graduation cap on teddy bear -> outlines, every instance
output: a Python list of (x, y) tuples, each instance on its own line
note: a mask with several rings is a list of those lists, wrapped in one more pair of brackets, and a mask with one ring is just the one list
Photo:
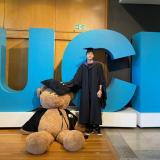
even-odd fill
[(59, 95), (63, 95), (71, 91), (72, 90), (68, 87), (66, 87), (68, 86), (59, 81), (54, 79), (48, 79), (46, 80), (41, 81), (42, 84), (53, 90)]

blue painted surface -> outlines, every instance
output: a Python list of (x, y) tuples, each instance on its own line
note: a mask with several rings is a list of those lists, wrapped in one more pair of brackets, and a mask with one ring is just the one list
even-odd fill
[(123, 107), (127, 105), (133, 96), (136, 89), (136, 85), (129, 83), (125, 81), (120, 80), (115, 78), (113, 78), (108, 88), (107, 89), (107, 94), (108, 98), (106, 102), (107, 104), (105, 109), (103, 109), (104, 113), (105, 111), (108, 112), (112, 112), (121, 110), (122, 108)]
[(132, 103), (133, 107), (140, 112), (160, 112), (160, 32), (140, 32), (133, 36), (133, 45), (135, 49), (136, 53), (136, 55), (132, 57), (132, 81), (137, 85), (137, 89), (134, 96)]
[[(117, 32), (109, 30), (91, 30), (93, 31), (84, 32), (75, 37), (69, 44), (66, 49), (64, 55), (62, 62), (62, 80), (65, 82), (70, 81), (74, 76), (80, 64), (84, 62), (86, 57), (86, 52), (83, 48), (91, 47), (96, 48), (103, 48), (108, 50), (111, 54), (112, 59), (117, 59), (119, 58), (131, 56), (135, 54), (135, 52), (131, 44), (126, 37), (125, 37), (121, 34)], [(107, 92), (108, 96), (107, 105), (104, 111), (115, 111), (119, 110), (123, 108), (125, 104), (127, 104), (132, 97), (134, 93), (133, 90), (135, 90), (135, 86), (130, 83), (122, 81), (115, 81), (115, 80), (111, 83), (110, 87), (109, 92)], [(78, 98), (76, 98), (74, 102), (78, 105), (79, 105)], [(118, 96), (122, 93), (127, 93), (127, 95), (125, 96)], [(113, 95), (115, 95), (118, 97), (114, 97), (110, 96), (110, 92), (112, 96)], [(126, 91), (128, 88), (128, 92)], [(112, 104), (113, 102), (114, 106)]]
[(6, 46), (6, 35), (5, 30), (1, 29), (0, 30), (0, 111), (3, 112), (8, 112), (13, 111), (11, 112), (24, 111), (30, 111), (34, 109), (39, 105), (39, 101), (36, 95), (36, 89), (41, 86), (40, 82), (45, 79), (52, 78), (53, 76), (54, 48), (54, 32), (50, 29), (43, 29), (31, 28), (29, 31), (29, 41), (28, 62), (28, 79), (27, 83), (25, 87), (22, 91), (16, 91), (9, 88), (6, 84), (5, 75), (6, 53), (5, 54)]

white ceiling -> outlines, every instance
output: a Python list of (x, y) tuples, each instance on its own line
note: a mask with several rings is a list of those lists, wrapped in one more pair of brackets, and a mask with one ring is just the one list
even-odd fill
[(128, 3), (137, 4), (151, 4), (160, 5), (160, 0), (119, 0), (119, 3), (123, 3), (130, 4)]

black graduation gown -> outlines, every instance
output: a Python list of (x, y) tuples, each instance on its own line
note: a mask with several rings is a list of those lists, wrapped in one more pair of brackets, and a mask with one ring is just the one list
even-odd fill
[[(39, 123), (42, 117), (48, 109), (40, 107), (41, 108), (38, 108), (36, 112), (34, 114), (22, 127), (23, 130), (31, 132), (37, 132), (38, 130)], [(69, 111), (70, 110), (65, 109), (69, 122), (69, 129), (72, 130), (75, 128), (76, 123), (78, 119), (74, 114)], [(64, 118), (63, 115), (59, 109), (58, 110), (61, 117), (62, 115), (62, 118)]]
[[(74, 87), (76, 86), (81, 89), (80, 101), (79, 120), (81, 124), (95, 124), (100, 125), (102, 124), (101, 113), (101, 108), (106, 106), (106, 84), (104, 76), (103, 69), (101, 64), (97, 62), (93, 62), (93, 63), (88, 65), (87, 63), (82, 64), (79, 68), (74, 77), (73, 80), (67, 83), (70, 87)], [(97, 95), (98, 90), (100, 85), (102, 85), (102, 98), (98, 98)]]

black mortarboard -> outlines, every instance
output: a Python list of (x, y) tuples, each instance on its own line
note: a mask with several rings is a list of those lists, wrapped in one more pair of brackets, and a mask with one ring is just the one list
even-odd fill
[(86, 50), (86, 54), (89, 52), (93, 52), (93, 54), (95, 49), (90, 47), (91, 48), (83, 48)]
[(65, 85), (59, 81), (54, 79), (49, 79), (41, 81), (42, 84), (53, 90), (59, 95), (63, 95), (69, 92), (70, 92), (70, 88), (66, 85)]

